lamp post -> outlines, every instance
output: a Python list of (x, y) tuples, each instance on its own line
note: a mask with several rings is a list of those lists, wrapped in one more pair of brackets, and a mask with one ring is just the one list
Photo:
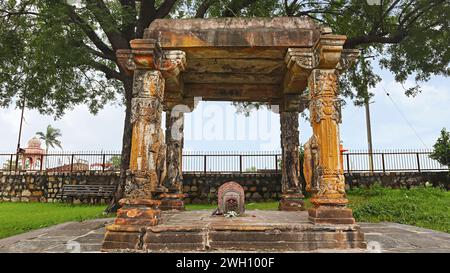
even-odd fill
[(23, 121), (25, 105), (26, 102), (25, 95), (22, 102), (21, 116), (19, 128), (19, 132), (17, 145), (16, 154), (15, 171), (16, 172), (17, 172), (19, 159), (19, 154), (23, 153), (22, 152), (22, 148), (21, 150), (20, 145), (22, 131)]

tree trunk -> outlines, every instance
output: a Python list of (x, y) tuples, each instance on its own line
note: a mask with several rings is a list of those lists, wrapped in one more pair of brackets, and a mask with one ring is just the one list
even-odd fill
[(130, 164), (131, 145), (132, 135), (131, 112), (131, 104), (133, 84), (133, 77), (128, 76), (124, 82), (125, 96), (125, 112), (124, 129), (122, 143), (121, 159), (120, 170), (120, 177), (119, 184), (113, 197), (110, 203), (106, 209), (105, 208), (105, 213), (112, 213), (116, 212), (119, 207), (118, 201), (123, 197), (125, 188), (126, 177), (126, 173), (129, 168)]

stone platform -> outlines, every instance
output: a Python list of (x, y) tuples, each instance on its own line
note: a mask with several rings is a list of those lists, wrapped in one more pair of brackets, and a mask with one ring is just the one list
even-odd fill
[(142, 250), (149, 252), (201, 251), (309, 251), (323, 249), (365, 249), (366, 245), (363, 234), (358, 225), (314, 225), (308, 222), (308, 212), (264, 211), (254, 211), (246, 211), (243, 216), (232, 218), (226, 218), (222, 216), (212, 216), (210, 211), (191, 211), (179, 213), (165, 213), (161, 224), (146, 228), (145, 234), (142, 238)]
[[(32, 253), (92, 252), (100, 252), (105, 232), (105, 225), (113, 223), (113, 219), (102, 219), (90, 220), (82, 222), (69, 222), (33, 231), (2, 239), (0, 239), (0, 253)], [(413, 226), (386, 222), (381, 223), (359, 223), (363, 232), (368, 245), (368, 249), (325, 249), (312, 251), (310, 252), (342, 253), (346, 253), (350, 252), (355, 253), (380, 252), (387, 253), (422, 253), (426, 252), (433, 253), (450, 253), (450, 234), (417, 227)]]

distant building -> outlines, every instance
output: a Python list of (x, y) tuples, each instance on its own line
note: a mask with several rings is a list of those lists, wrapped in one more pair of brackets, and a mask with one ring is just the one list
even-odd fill
[(22, 168), (24, 170), (40, 170), (43, 163), (44, 162), (45, 150), (41, 148), (41, 141), (36, 137), (34, 137), (28, 141), (28, 144), (21, 154), (21, 158)]

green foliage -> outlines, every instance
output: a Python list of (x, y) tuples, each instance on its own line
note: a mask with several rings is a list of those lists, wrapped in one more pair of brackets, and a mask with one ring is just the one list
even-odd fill
[[(342, 77), (341, 88), (344, 95), (353, 99), (358, 104), (372, 95), (367, 90), (381, 80), (373, 70), (373, 60), (379, 61), (382, 66), (393, 73), (397, 81), (403, 82), (413, 75), (418, 82), (428, 80), (431, 75), (449, 75), (449, 25), (450, 3), (444, 0), (384, 0), (381, 5), (368, 5), (367, 1), (354, 0), (336, 1), (235, 0), (183, 0), (179, 1), (163, 0), (155, 1), (144, 9), (144, 1), (88, 0), (80, 1), (81, 5), (71, 6), (64, 0), (55, 1), (46, 0), (24, 1), (7, 0), (0, 2), (0, 106), (8, 106), (13, 103), (20, 104), (24, 96), (27, 100), (27, 107), (37, 109), (41, 112), (59, 117), (67, 110), (78, 104), (87, 104), (94, 114), (109, 101), (123, 102), (124, 98), (124, 83), (129, 79), (118, 67), (114, 53), (116, 49), (128, 48), (130, 39), (141, 38), (142, 33), (137, 30), (142, 24), (144, 28), (156, 18), (223, 17), (241, 16), (246, 17), (307, 16), (319, 23), (329, 25), (334, 32), (348, 36), (346, 47), (363, 49), (364, 55), (358, 64)], [(417, 86), (404, 91), (412, 96), (421, 90)]]
[[(5, 171), (15, 170), (16, 164), (16, 162), (14, 158), (12, 161), (9, 159), (3, 163), (2, 170)], [(17, 166), (17, 170), (21, 170), (22, 168), (21, 160), (19, 160)]]
[[(87, 104), (92, 112), (97, 112), (106, 101), (113, 99), (116, 92), (121, 92), (121, 89), (106, 80), (104, 75), (96, 69), (96, 62), (107, 64), (87, 50), (85, 36), (79, 27), (70, 22), (63, 5), (53, 1), (32, 1), (34, 5), (24, 8), (27, 13), (21, 16), (16, 15), (0, 16), (0, 106), (8, 106), (14, 99), (18, 105), (25, 96), (27, 108), (38, 109), (41, 113), (52, 114), (59, 117), (67, 110), (78, 104)], [(22, 7), (23, 2), (6, 1), (0, 4), (0, 9), (16, 10)]]
[(114, 155), (116, 156), (112, 156), (108, 162), (112, 164), (112, 169), (117, 170), (121, 169), (120, 168), (121, 160), (121, 156)]
[(445, 127), (441, 130), (441, 134), (440, 136), (437, 140), (433, 147), (434, 148), (433, 153), (429, 157), (437, 161), (441, 164), (450, 168), (450, 132), (446, 131)]
[(59, 139), (58, 138), (62, 136), (60, 130), (56, 128), (54, 128), (50, 125), (48, 125), (45, 132), (36, 132), (36, 135), (40, 137), (38, 138), (44, 141), (46, 146), (46, 151), (48, 152), (49, 147), (55, 148), (55, 146), (56, 146), (62, 149), (61, 143)]
[(2, 238), (26, 232), (32, 230), (46, 227), (70, 221), (80, 221), (97, 218), (105, 217), (102, 213), (104, 206), (97, 205), (93, 206), (81, 205), (71, 205), (60, 203), (18, 203), (0, 202), (0, 209), (2, 212), (0, 215), (0, 238)]

